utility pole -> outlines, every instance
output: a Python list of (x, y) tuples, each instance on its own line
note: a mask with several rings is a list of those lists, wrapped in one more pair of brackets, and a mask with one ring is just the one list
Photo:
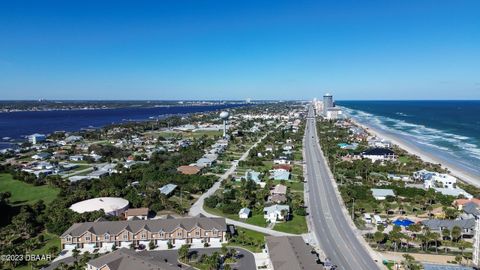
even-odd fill
[(352, 221), (354, 221), (354, 207), (355, 199), (353, 198), (352, 208), (352, 212), (351, 215)]

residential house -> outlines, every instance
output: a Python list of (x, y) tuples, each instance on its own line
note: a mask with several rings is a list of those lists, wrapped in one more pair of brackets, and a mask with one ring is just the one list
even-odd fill
[(74, 161), (78, 161), (76, 162), (81, 161), (84, 159), (84, 156), (82, 155), (73, 155), (69, 157), (69, 160)]
[(273, 169), (278, 170), (283, 170), (289, 172), (293, 171), (292, 170), (292, 166), (288, 164), (278, 164), (280, 165), (275, 165), (273, 168)]
[(469, 219), (473, 218), (478, 219), (480, 216), (480, 212), (479, 205), (476, 203), (471, 201), (471, 202), (466, 203), (463, 207), (463, 214), (461, 215), (461, 219)]
[(285, 205), (275, 204), (271, 206), (269, 206), (264, 208), (264, 217), (266, 221), (271, 223), (275, 223), (280, 220), (284, 220), (288, 218), (290, 212), (290, 208), (289, 205)]
[(51, 154), (46, 152), (41, 152), (39, 153), (38, 153), (32, 156), (32, 159), (39, 160), (45, 160), (51, 157)]
[(144, 220), (148, 219), (149, 208), (129, 208), (131, 209), (127, 209), (124, 214), (125, 214), (125, 218), (128, 220), (137, 219)]
[(272, 190), (270, 190), (270, 194), (273, 195), (277, 194), (282, 195), (286, 195), (287, 191), (287, 187), (286, 186), (281, 184), (277, 184), (277, 186), (276, 184)]
[(461, 196), (468, 199), (472, 199), (473, 197), (473, 195), (469, 194), (469, 193), (462, 189), (457, 187), (458, 188), (434, 188), (435, 191), (440, 193), (444, 195), (457, 197)]
[(170, 184), (165, 185), (160, 188), (159, 189), (161, 193), (167, 196), (170, 196), (172, 193), (177, 187), (177, 185), (169, 183)]
[(381, 161), (393, 161), (397, 159), (397, 155), (391, 150), (386, 148), (371, 148), (361, 153), (362, 158), (366, 158), (371, 160), (372, 162)]
[(392, 143), (389, 141), (382, 139), (380, 139), (375, 137), (368, 140), (368, 142), (369, 146), (379, 148), (390, 148), (392, 147)]
[(238, 214), (240, 219), (247, 219), (251, 214), (251, 210), (248, 208), (244, 208), (240, 209), (240, 210)]
[(283, 180), (287, 181), (290, 180), (290, 172), (286, 171), (282, 169), (279, 170), (275, 169), (271, 171), (271, 178), (273, 178), (275, 180)]
[(273, 162), (275, 164), (291, 164), (291, 161), (285, 158), (277, 158), (279, 159), (274, 159)]
[(462, 232), (462, 236), (463, 235), (473, 236), (474, 233), (475, 223), (476, 222), (474, 218), (470, 219), (450, 220), (437, 219), (433, 219), (425, 220), (421, 222), (424, 226), (426, 226), (432, 231), (441, 233), (444, 229), (448, 229), (452, 232), (453, 227), (457, 226), (461, 228)]
[(372, 196), (377, 200), (385, 200), (387, 196), (395, 196), (394, 191), (391, 189), (379, 189), (373, 188), (371, 189), (372, 193)]
[(457, 207), (458, 210), (462, 210), (465, 205), (469, 203), (473, 203), (480, 206), (480, 199), (474, 198), (470, 199), (458, 199), (454, 200), (453, 205), (453, 206)]
[(257, 183), (257, 184), (261, 182), (260, 175), (262, 174), (259, 172), (257, 172), (253, 170), (247, 170), (245, 173), (245, 179), (247, 180), (251, 180)]
[(210, 159), (203, 157), (199, 159), (198, 159), (195, 165), (196, 166), (200, 168), (211, 167), (213, 163), (214, 162)]
[(455, 189), (457, 180), (456, 178), (448, 174), (431, 173), (427, 174), (426, 174), (423, 180), (424, 180), (424, 185), (425, 189), (438, 187), (442, 188)]

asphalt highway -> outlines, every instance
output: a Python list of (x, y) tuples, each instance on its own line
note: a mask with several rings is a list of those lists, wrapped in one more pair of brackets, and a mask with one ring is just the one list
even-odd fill
[(325, 255), (329, 257), (333, 264), (337, 265), (338, 269), (367, 270), (379, 269), (376, 263), (369, 254), (365, 245), (359, 241), (347, 218), (342, 205), (336, 193), (326, 161), (321, 151), (316, 130), (316, 123), (313, 108), (309, 108), (304, 144), (305, 150), (305, 163), (307, 170), (307, 176), (309, 200), (309, 213), (312, 219), (314, 233), (319, 244)]

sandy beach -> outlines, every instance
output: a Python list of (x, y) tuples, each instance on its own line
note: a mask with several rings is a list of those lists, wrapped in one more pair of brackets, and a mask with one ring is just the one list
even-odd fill
[(377, 128), (368, 125), (362, 124), (351, 117), (352, 122), (361, 127), (362, 127), (370, 134), (389, 141), (412, 154), (416, 155), (424, 161), (436, 164), (441, 164), (443, 168), (449, 170), (452, 175), (465, 182), (469, 183), (478, 187), (480, 187), (480, 179), (476, 176), (466, 172), (453, 164), (446, 161), (442, 160), (428, 152), (416, 146), (407, 140), (390, 135), (384, 132)]

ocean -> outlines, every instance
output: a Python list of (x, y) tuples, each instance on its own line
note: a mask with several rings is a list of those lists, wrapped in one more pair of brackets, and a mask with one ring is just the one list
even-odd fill
[(407, 141), (422, 150), (432, 154), (440, 160), (453, 164), (458, 168), (476, 176), (480, 179), (480, 101), (339, 101), (335, 103), (344, 108), (348, 115), (360, 123), (371, 126), (398, 138), (402, 140)]
[[(56, 131), (77, 131), (83, 128), (87, 128), (92, 127), (96, 128), (115, 123), (119, 123), (127, 121), (142, 121), (154, 118), (160, 118), (171, 115), (180, 115), (199, 112), (213, 111), (242, 106), (239, 104), (227, 104), (225, 105), (195, 106), (176, 106), (164, 107), (142, 108), (124, 108), (93, 110), (33, 111), (29, 111), (5, 113), (0, 113), (0, 149), (11, 147), (10, 140), (22, 140), (28, 135), (35, 133), (40, 133), (47, 134)], [(4, 137), (9, 137), (9, 140), (5, 140)]]

